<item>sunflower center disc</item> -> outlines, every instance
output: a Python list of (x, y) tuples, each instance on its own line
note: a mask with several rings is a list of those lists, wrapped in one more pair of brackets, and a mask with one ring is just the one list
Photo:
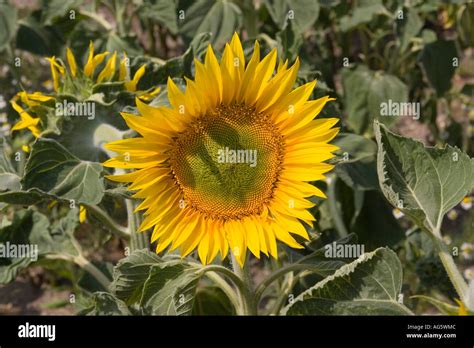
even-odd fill
[(257, 113), (254, 108), (238, 104), (226, 106), (222, 105), (201, 116), (176, 138), (170, 157), (171, 167), (178, 184), (183, 192), (186, 204), (214, 218), (233, 219), (260, 213), (265, 203), (272, 198), (274, 188), (278, 179), (281, 167), (284, 147), (282, 137), (276, 127), (266, 115)]

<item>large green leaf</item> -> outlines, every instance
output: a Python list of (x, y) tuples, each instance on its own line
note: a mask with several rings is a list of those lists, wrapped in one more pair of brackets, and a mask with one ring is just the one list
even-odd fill
[(145, 309), (145, 313), (153, 315), (190, 315), (193, 307), (196, 290), (200, 275), (196, 273), (196, 269), (185, 264), (180, 260), (161, 263), (150, 268), (149, 276), (144, 284), (140, 306)]
[(427, 78), (430, 84), (435, 90), (438, 96), (443, 96), (451, 87), (451, 80), (456, 69), (456, 59), (459, 60), (455, 42), (452, 40), (438, 40), (424, 46), (423, 50), (419, 56), (419, 60)]
[(402, 267), (400, 261), (395, 253), (389, 249), (379, 248), (373, 252), (364, 254), (355, 261), (342, 267), (333, 274), (318, 283), (295, 298), (293, 302), (283, 309), (282, 314), (291, 315), (406, 315), (412, 313), (403, 305), (398, 302), (402, 284)]
[(316, 21), (319, 15), (320, 8), (319, 1), (315, 0), (301, 0), (297, 1), (285, 0), (265, 0), (265, 4), (274, 22), (283, 30), (287, 25), (287, 20), (292, 23), (293, 28), (300, 33), (313, 25)]
[(146, 250), (139, 250), (119, 262), (114, 271), (114, 281), (111, 288), (112, 288), (117, 297), (129, 304), (138, 303), (144, 314), (163, 315), (189, 315), (192, 310), (197, 283), (200, 277), (195, 266), (191, 266), (184, 262), (176, 259), (166, 260), (161, 259), (157, 255)]
[(15, 34), (17, 26), (17, 12), (16, 8), (11, 5), (7, 3), (1, 3), (0, 6), (0, 52), (3, 51)]
[(438, 148), (426, 147), (420, 142), (397, 135), (389, 131), (386, 127), (375, 122), (374, 129), (379, 148), (377, 164), (380, 184), (383, 193), (390, 203), (415, 220), (419, 226), (424, 226), (430, 230), (439, 233), (444, 214), (460, 202), (471, 190), (474, 184), (474, 160), (457, 148), (448, 145), (442, 149)]
[(386, 8), (382, 5), (380, 1), (369, 2), (360, 4), (346, 15), (340, 18), (340, 27), (342, 32), (348, 31), (357, 27), (362, 24), (370, 22), (375, 16), (382, 14), (390, 15)]
[(115, 316), (132, 315), (129, 309), (125, 303), (113, 295), (109, 293), (105, 292), (96, 292), (93, 296), (91, 306), (85, 309), (79, 314), (84, 315), (109, 316)]
[(221, 47), (231, 38), (232, 34), (240, 28), (241, 24), (241, 11), (239, 7), (230, 0), (203, 0), (194, 2), (185, 12), (185, 18), (180, 26), (180, 31), (189, 42), (198, 34), (208, 32), (212, 33), (211, 40), (211, 44)]
[(284, 60), (288, 59), (290, 62), (295, 60), (303, 43), (303, 38), (301, 34), (295, 28), (295, 26), (292, 21), (288, 20), (286, 25), (282, 31), (277, 34), (277, 38), (279, 53), (278, 51), (279, 57)]
[(121, 260), (114, 269), (114, 281), (111, 287), (119, 298), (123, 299), (128, 303), (136, 302), (140, 300), (144, 282), (145, 282), (148, 277), (150, 268), (159, 263), (163, 262), (162, 259), (155, 254), (145, 250), (140, 250), (131, 254), (127, 257)]
[(140, 18), (148, 18), (159, 23), (163, 25), (169, 29), (171, 33), (176, 34), (178, 30), (177, 17), (178, 13), (175, 0), (159, 0), (155, 1), (145, 0), (139, 9)]
[[(34, 213), (30, 210), (21, 210), (15, 214), (12, 221), (9, 221), (4, 218), (1, 224), (0, 233), (0, 244), (2, 248), (9, 249), (9, 245), (28, 245), (32, 246), (37, 244), (41, 239), (42, 233), (47, 233), (49, 226), (49, 220), (43, 215), (36, 212)], [(35, 249), (29, 251), (35, 254), (28, 255), (31, 257), (16, 257), (10, 254), (0, 256), (0, 284), (8, 283), (15, 279), (18, 273), (23, 269), (29, 266), (39, 255), (41, 251), (39, 246)], [(25, 255), (17, 255), (20, 256), (27, 256)], [(26, 246), (24, 250), (26, 251)]]
[(57, 55), (60, 49), (61, 41), (56, 37), (52, 27), (44, 26), (33, 16), (29, 16), (25, 18), (18, 20), (18, 29), (16, 37), (16, 48), (28, 51), (38, 55), (45, 56)]
[(408, 89), (406, 85), (395, 76), (379, 71), (375, 72), (370, 70), (364, 65), (360, 65), (352, 69), (344, 69), (342, 73), (342, 80), (344, 91), (344, 95), (348, 116), (347, 121), (349, 125), (357, 134), (372, 133), (371, 127), (373, 120), (378, 120), (383, 123), (389, 125), (398, 119), (397, 115), (391, 115), (389, 116), (381, 115), (382, 103), (403, 103), (408, 101)]
[(54, 256), (58, 256), (62, 259), (71, 259), (79, 255), (78, 245), (73, 235), (74, 231), (78, 225), (78, 209), (71, 209), (68, 214), (51, 225), (47, 217), (41, 213), (30, 210), (20, 210), (14, 214), (12, 221), (4, 220), (0, 229), (0, 244), (3, 245), (29, 245), (34, 246), (35, 255), (22, 255), (0, 258), (0, 283), (5, 283), (14, 279), (20, 270), (25, 268), (40, 257), (47, 255)]
[(66, 16), (68, 14), (69, 10), (77, 8), (82, 4), (83, 0), (70, 0), (66, 1), (62, 0), (43, 0), (41, 7), (42, 11), (41, 12), (41, 19), (43, 23), (47, 25), (51, 25), (57, 18)]
[(56, 198), (68, 200), (74, 200), (77, 204), (81, 203), (90, 204), (98, 204), (102, 199), (104, 192), (104, 183), (101, 175), (102, 169), (101, 165), (93, 162), (83, 161), (73, 155), (59, 143), (51, 139), (39, 139), (32, 147), (31, 154), (25, 166), (25, 174), (22, 180), (23, 190), (35, 189), (48, 195)]

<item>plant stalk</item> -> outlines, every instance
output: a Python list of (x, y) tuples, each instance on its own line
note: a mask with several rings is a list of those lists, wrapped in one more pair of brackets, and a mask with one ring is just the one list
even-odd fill
[(86, 210), (92, 213), (96, 218), (110, 229), (114, 233), (119, 237), (128, 240), (130, 239), (130, 233), (129, 229), (116, 223), (106, 212), (99, 207), (95, 205), (87, 205)]
[(128, 223), (128, 229), (131, 235), (130, 238), (130, 252), (137, 250), (145, 249), (149, 247), (148, 236), (146, 232), (136, 232), (139, 225), (139, 215), (134, 213), (135, 205), (133, 201), (129, 199), (124, 200), (126, 204)]
[(451, 254), (447, 248), (444, 242), (441, 237), (441, 233), (435, 233), (432, 239), (434, 241), (438, 254), (443, 265), (448, 275), (450, 280), (459, 296), (460, 300), (465, 304), (467, 303), (468, 286), (462, 275), (456, 265)]
[(232, 252), (232, 264), (234, 273), (241, 279), (243, 285), (240, 289), (241, 300), (243, 305), (242, 311), (244, 315), (257, 315), (258, 313), (257, 304), (254, 291), (253, 292), (251, 278), (249, 272), (248, 263), (249, 265), (248, 259), (243, 268), (239, 264), (236, 259)]
[(104, 274), (102, 271), (101, 271), (93, 264), (82, 255), (81, 255), (74, 257), (73, 261), (79, 266), (86, 271), (92, 275), (104, 288), (108, 290), (109, 289), (110, 281)]

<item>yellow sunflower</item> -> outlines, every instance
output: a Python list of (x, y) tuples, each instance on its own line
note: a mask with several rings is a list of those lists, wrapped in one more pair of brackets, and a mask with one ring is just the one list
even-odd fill
[(337, 118), (313, 119), (331, 99), (327, 96), (316, 100), (308, 100), (316, 84), (312, 81), (293, 90), (299, 66), (298, 60), (290, 67), (280, 61), (275, 73), (277, 54), (275, 49), (261, 60), (259, 42), (255, 43), (253, 54), (247, 65), (239, 37), (235, 33), (230, 43), (226, 44), (220, 63), (209, 45), (203, 64), (195, 59), (195, 80), (187, 79), (185, 93), (169, 78), (167, 88), (170, 107), (154, 107), (135, 99), (140, 115), (121, 113), (129, 127), (137, 131), (141, 137), (111, 142), (105, 146), (120, 155), (105, 162), (104, 166), (137, 170), (125, 174), (110, 176), (111, 181), (130, 183), (129, 190), (137, 191), (133, 197), (143, 200), (135, 211), (144, 211), (145, 217), (139, 229), (143, 231), (153, 228), (151, 241), (157, 243), (156, 252), (179, 249), (183, 257), (197, 248), (200, 260), (205, 264), (212, 262), (219, 252), (223, 260), (230, 249), (242, 266), (248, 249), (258, 258), (262, 253), (277, 258), (277, 240), (295, 248), (302, 248), (292, 234), (309, 239), (304, 223), (311, 226), (314, 218), (307, 210), (315, 205), (306, 198), (312, 196), (326, 197), (323, 192), (308, 182), (324, 179), (333, 166), (323, 162), (333, 157), (337, 147), (328, 143), (338, 134)]
[[(118, 69), (116, 68), (117, 62), (117, 52), (114, 52), (108, 60), (109, 52), (94, 54), (94, 44), (90, 41), (88, 59), (82, 71), (80, 70), (74, 55), (70, 48), (67, 48), (66, 56), (68, 64), (69, 72), (66, 68), (65, 64), (54, 56), (45, 58), (50, 64), (53, 87), (55, 93), (66, 93), (74, 95), (78, 98), (86, 98), (91, 95), (92, 85), (112, 81), (119, 82), (123, 82), (124, 89), (135, 94), (143, 100), (148, 101), (154, 98), (159, 92), (161, 88), (155, 88), (149, 91), (137, 91), (137, 85), (139, 81), (145, 73), (146, 68), (144, 64), (137, 70), (132, 79), (130, 76), (130, 70), (127, 63), (128, 59), (125, 53), (120, 61)], [(11, 101), (12, 106), (22, 119), (11, 128), (12, 132), (24, 129), (29, 129), (35, 137), (39, 137), (41, 133), (41, 121), (39, 117), (33, 116), (35, 107), (40, 107), (45, 104), (54, 107), (55, 95), (46, 95), (40, 92), (28, 93), (21, 90)], [(104, 62), (106, 63), (100, 72), (96, 72), (97, 68)]]

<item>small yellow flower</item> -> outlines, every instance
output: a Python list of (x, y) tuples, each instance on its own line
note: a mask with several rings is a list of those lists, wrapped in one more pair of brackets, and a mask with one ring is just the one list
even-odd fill
[(22, 149), (25, 153), (29, 153), (30, 151), (30, 149), (28, 145), (22, 145)]

